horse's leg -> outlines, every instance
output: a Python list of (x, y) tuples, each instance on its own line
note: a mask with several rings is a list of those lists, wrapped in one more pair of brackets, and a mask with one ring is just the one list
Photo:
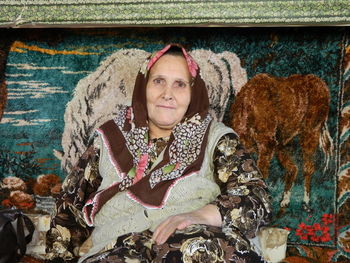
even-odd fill
[(275, 150), (277, 143), (274, 138), (265, 138), (259, 137), (260, 141), (258, 143), (257, 141), (258, 155), (257, 165), (265, 180), (267, 178), (269, 174), (269, 170), (270, 162), (272, 159), (275, 152)]
[(297, 166), (294, 161), (292, 157), (292, 152), (290, 147), (285, 146), (280, 148), (277, 153), (277, 157), (283, 167), (285, 168), (286, 172), (284, 176), (285, 186), (283, 196), (280, 205), (281, 208), (285, 208), (288, 207), (289, 203), (290, 203), (291, 191), (297, 176), (298, 170)]
[(311, 212), (310, 205), (311, 179), (311, 177), (315, 170), (314, 161), (314, 155), (319, 143), (320, 132), (320, 128), (311, 130), (313, 132), (308, 131), (303, 133), (300, 139), (300, 144), (302, 149), (303, 157), (303, 164), (304, 186), (304, 195), (303, 206), (304, 210)]

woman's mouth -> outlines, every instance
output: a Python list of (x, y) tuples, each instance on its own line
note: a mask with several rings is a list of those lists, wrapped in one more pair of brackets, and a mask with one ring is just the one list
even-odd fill
[(160, 108), (171, 109), (177, 109), (173, 106), (165, 105), (158, 105), (156, 106)]

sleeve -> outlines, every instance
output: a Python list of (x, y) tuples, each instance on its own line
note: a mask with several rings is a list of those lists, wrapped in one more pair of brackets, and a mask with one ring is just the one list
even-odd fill
[(237, 134), (231, 133), (223, 136), (217, 144), (214, 153), (214, 176), (221, 189), (221, 193), (213, 203), (218, 206), (223, 222), (222, 226), (224, 232), (227, 231), (237, 230), (248, 238), (254, 238), (259, 227), (268, 224), (271, 219), (272, 214), (270, 201), (271, 201), (266, 185), (260, 173), (251, 157), (240, 143)]
[(91, 144), (81, 157), (76, 165), (64, 181), (61, 192), (56, 201), (56, 206), (55, 213), (52, 218), (50, 228), (46, 235), (47, 255), (48, 262), (75, 262), (79, 254), (79, 248), (90, 235), (93, 229), (86, 224), (83, 216), (82, 209), (85, 203), (88, 199), (90, 195), (97, 191), (102, 179), (98, 172), (99, 154), (99, 148)]

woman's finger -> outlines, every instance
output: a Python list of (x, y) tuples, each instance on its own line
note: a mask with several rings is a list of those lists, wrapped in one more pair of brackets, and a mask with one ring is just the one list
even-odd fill
[(174, 217), (171, 217), (164, 221), (158, 226), (153, 235), (152, 239), (158, 244), (163, 244), (174, 231), (175, 233), (176, 227), (176, 220), (174, 220)]
[(187, 214), (183, 214), (185, 215), (178, 215), (170, 217), (159, 225), (155, 231), (152, 238), (157, 244), (162, 244), (167, 241), (168, 238), (178, 229), (183, 229), (190, 225), (191, 220), (189, 219)]

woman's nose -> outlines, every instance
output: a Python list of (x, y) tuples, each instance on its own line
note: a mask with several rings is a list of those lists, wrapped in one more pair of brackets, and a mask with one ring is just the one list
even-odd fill
[(173, 98), (172, 90), (172, 86), (168, 84), (167, 84), (164, 90), (162, 98), (167, 101), (170, 100), (174, 99)]

